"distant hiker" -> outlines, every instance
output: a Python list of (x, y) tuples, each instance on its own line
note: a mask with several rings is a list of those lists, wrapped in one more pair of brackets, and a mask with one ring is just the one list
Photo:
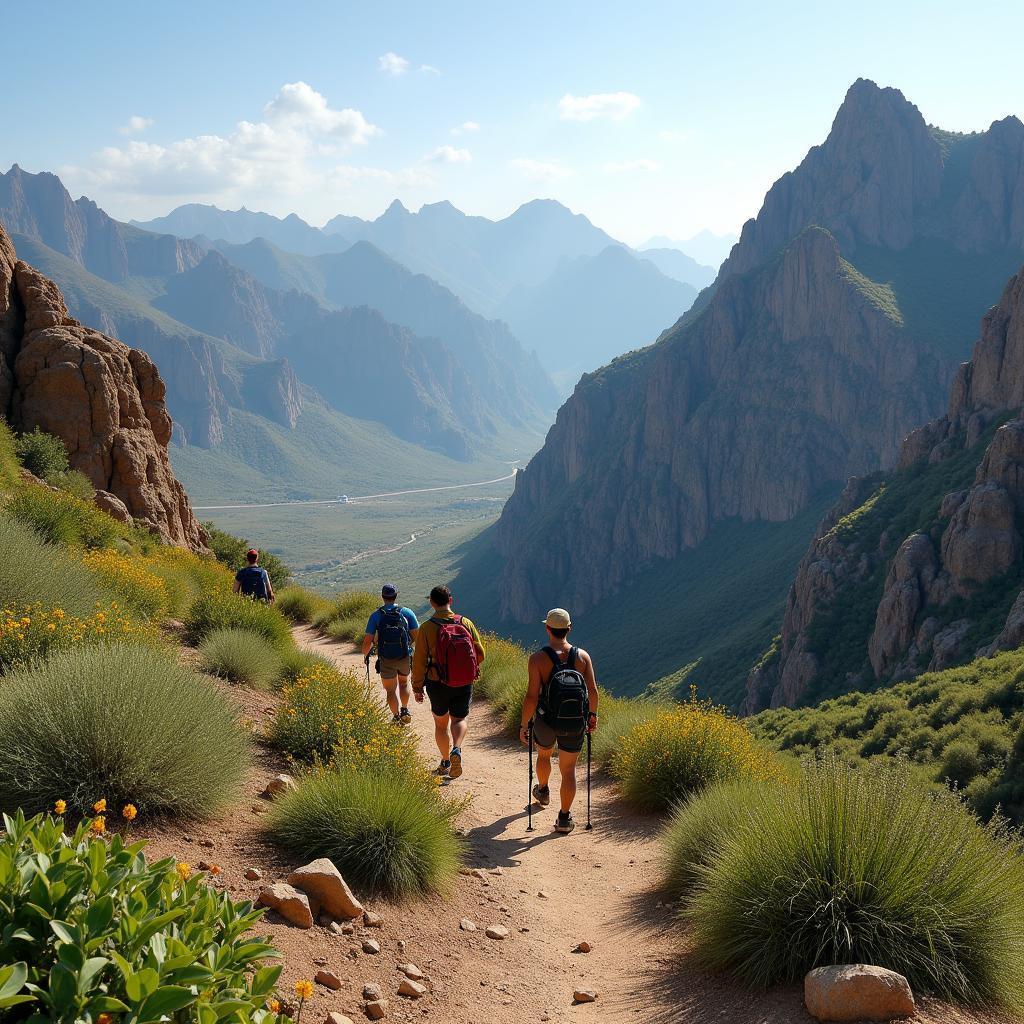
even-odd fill
[(397, 605), (398, 590), (393, 584), (384, 584), (381, 590), (383, 605), (371, 614), (367, 623), (362, 649), (364, 660), (368, 666), (371, 651), (375, 643), (377, 648), (377, 669), (387, 696), (387, 702), (393, 716), (392, 723), (406, 725), (412, 723), (408, 706), (410, 695), (409, 680), (412, 653), (419, 628), (418, 620), (412, 610)]
[(425, 687), (435, 724), (435, 740), (442, 759), (434, 774), (456, 780), (462, 773), (463, 745), (467, 732), (473, 685), (485, 656), (485, 651), (477, 628), (469, 618), (454, 614), (451, 609), (452, 595), (446, 586), (436, 586), (430, 591), (429, 600), (434, 612), (431, 618), (423, 622), (421, 642), (416, 646), (413, 663), (412, 684), (417, 703), (423, 701)]
[(256, 549), (249, 549), (246, 555), (247, 564), (236, 573), (235, 580), (233, 584), (233, 592), (257, 600), (270, 604), (275, 603), (275, 597), (268, 571), (258, 565), (259, 553)]
[(533, 787), (532, 795), (543, 807), (550, 803), (549, 781), (553, 748), (558, 745), (561, 780), (560, 791), (561, 806), (555, 824), (555, 831), (569, 834), (575, 826), (571, 811), (576, 792), (576, 767), (579, 754), (588, 735), (596, 730), (598, 719), (597, 711), (599, 698), (592, 661), (587, 652), (570, 644), (567, 637), (571, 629), (571, 617), (565, 609), (556, 608), (549, 611), (544, 623), (549, 643), (531, 656), (528, 663), (528, 689), (522, 709), (520, 740), (527, 745), (532, 721), (533, 739), (538, 746), (537, 767), (538, 784)]

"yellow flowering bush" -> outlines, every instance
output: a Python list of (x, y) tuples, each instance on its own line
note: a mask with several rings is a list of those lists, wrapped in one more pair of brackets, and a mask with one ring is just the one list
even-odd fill
[(164, 579), (149, 571), (147, 558), (123, 554), (113, 549), (97, 549), (83, 553), (82, 561), (85, 568), (104, 586), (135, 611), (151, 620), (159, 619), (167, 613), (169, 601), (167, 584)]
[(73, 646), (120, 641), (148, 643), (157, 641), (158, 635), (154, 627), (134, 621), (113, 601), (108, 607), (98, 606), (92, 615), (84, 617), (69, 615), (62, 608), (36, 603), (23, 605), (12, 603), (0, 609), (0, 674), (15, 666), (42, 657), (55, 650)]
[(272, 736), (274, 743), (296, 760), (324, 767), (358, 770), (384, 768), (390, 771), (411, 771), (419, 767), (414, 741), (408, 733), (393, 726), (386, 718), (380, 704), (354, 673), (339, 671), (326, 663), (314, 663), (301, 672), (294, 682), (282, 690), (282, 703), (273, 727)]
[(758, 744), (745, 725), (722, 708), (692, 698), (688, 703), (662, 709), (627, 732), (610, 763), (611, 774), (618, 779), (627, 798), (644, 809), (664, 810), (713, 783), (740, 778), (764, 781), (781, 779), (785, 775), (776, 756)]

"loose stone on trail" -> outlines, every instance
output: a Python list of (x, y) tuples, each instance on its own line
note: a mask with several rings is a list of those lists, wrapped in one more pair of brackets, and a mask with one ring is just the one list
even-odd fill
[(276, 883), (261, 890), (257, 903), (276, 911), (289, 922), (299, 927), (307, 929), (313, 927), (313, 917), (307, 897), (289, 884)]
[(505, 940), (509, 935), (508, 929), (500, 925), (491, 925), (486, 928), (485, 933), (487, 937), (496, 940)]
[(574, 991), (573, 996), (574, 1000), (578, 1003), (587, 1003), (596, 1001), (598, 994), (596, 991), (584, 989), (579, 989)]
[(370, 939), (364, 939), (362, 943), (362, 949), (365, 954), (370, 955), (375, 955), (380, 953), (381, 949), (380, 945), (377, 941)]
[(338, 975), (333, 972), (325, 970), (319, 970), (314, 977), (315, 982), (332, 990), (337, 990), (341, 988), (343, 984), (342, 980)]
[(463, 918), (460, 922), (460, 929), (467, 932), (472, 932), (478, 929), (476, 925), (471, 919)]

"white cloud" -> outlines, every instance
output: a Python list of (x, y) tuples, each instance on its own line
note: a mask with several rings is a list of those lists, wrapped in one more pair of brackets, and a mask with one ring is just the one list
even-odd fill
[(624, 119), (641, 105), (641, 99), (633, 93), (621, 92), (593, 94), (578, 97), (568, 93), (561, 98), (558, 105), (559, 115), (562, 120), (588, 122), (602, 118), (618, 121)]
[(316, 185), (318, 174), (312, 164), (345, 151), (351, 145), (362, 145), (381, 131), (358, 110), (331, 108), (324, 96), (302, 81), (284, 85), (264, 109), (262, 122), (239, 121), (227, 135), (198, 135), (162, 145), (133, 140), (120, 147), (106, 147), (94, 155), (89, 166), (64, 169), (70, 177), (87, 188), (98, 187), (125, 195), (229, 195), (234, 191), (264, 189), (296, 194)]
[(513, 167), (529, 180), (539, 182), (553, 180), (566, 177), (572, 173), (570, 169), (561, 164), (554, 162), (540, 161), (527, 158), (518, 158), (511, 161)]
[(126, 123), (118, 128), (119, 133), (125, 135), (133, 135), (141, 133), (154, 124), (154, 119), (136, 115), (132, 115)]
[(604, 165), (605, 170), (612, 173), (647, 172), (655, 172), (661, 170), (661, 164), (657, 161), (644, 158), (618, 162), (609, 162)]
[(463, 122), (461, 125), (451, 128), (450, 133), (456, 137), (463, 134), (471, 134), (480, 131), (480, 124), (472, 120)]
[(428, 64), (421, 64), (418, 70), (423, 73), (441, 76), (441, 71), (437, 68)]
[(425, 158), (429, 162), (455, 164), (462, 164), (472, 162), (472, 154), (468, 149), (462, 148), (457, 148), (450, 145), (441, 145)]
[(399, 76), (407, 73), (411, 67), (411, 62), (391, 51), (378, 58), (378, 68), (382, 71), (393, 76)]

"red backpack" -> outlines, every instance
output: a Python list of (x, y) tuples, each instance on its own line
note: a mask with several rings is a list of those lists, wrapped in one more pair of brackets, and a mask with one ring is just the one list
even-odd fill
[(472, 684), (479, 677), (479, 665), (475, 646), (472, 635), (469, 630), (463, 623), (461, 616), (457, 615), (449, 620), (431, 619), (438, 627), (433, 663), (437, 670), (440, 682), (452, 687), (460, 687)]

